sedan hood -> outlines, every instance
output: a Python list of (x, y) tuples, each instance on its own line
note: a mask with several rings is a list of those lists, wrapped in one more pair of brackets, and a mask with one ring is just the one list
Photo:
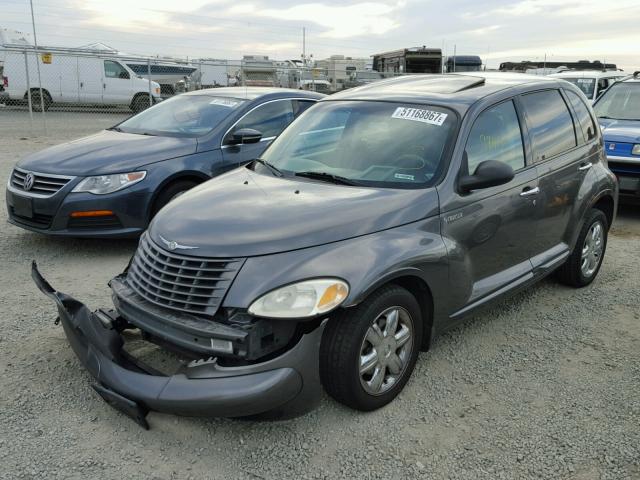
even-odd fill
[(258, 174), (246, 168), (240, 168), (202, 184), (173, 201), (160, 211), (150, 226), (150, 236), (157, 244), (166, 249), (170, 241), (179, 245), (175, 252), (191, 256), (212, 257), (244, 257), (271, 254), (334, 242), (391, 228), (437, 214), (438, 202), (436, 189), (386, 189), (337, 185), (288, 177), (284, 178)]
[(44, 173), (78, 176), (82, 176), (125, 172), (136, 169), (144, 165), (194, 153), (197, 147), (197, 140), (193, 138), (183, 138), (130, 134), (109, 130), (105, 130), (97, 134), (52, 147), (28, 156), (18, 163), (19, 168)]
[(640, 143), (640, 121), (630, 120), (622, 120), (604, 119), (600, 118), (599, 121), (604, 136), (607, 141), (630, 143)]

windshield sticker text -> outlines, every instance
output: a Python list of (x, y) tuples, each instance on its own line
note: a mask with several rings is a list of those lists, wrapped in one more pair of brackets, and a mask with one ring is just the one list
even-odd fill
[(415, 178), (413, 175), (396, 173), (395, 175), (394, 173), (394, 178), (400, 179), (409, 180), (413, 181)]
[(442, 126), (448, 115), (444, 113), (429, 110), (404, 107), (397, 107), (391, 117), (399, 119), (418, 121), (438, 126)]
[(214, 98), (213, 100), (209, 102), (209, 104), (214, 105), (218, 105), (233, 108), (240, 104), (240, 101), (235, 100), (231, 99), (221, 98)]

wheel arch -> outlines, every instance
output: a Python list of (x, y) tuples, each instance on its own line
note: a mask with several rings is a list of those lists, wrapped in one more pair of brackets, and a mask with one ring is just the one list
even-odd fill
[(605, 191), (595, 198), (591, 205), (591, 207), (602, 211), (606, 216), (608, 225), (606, 226), (610, 229), (615, 218), (615, 210), (616, 206), (612, 191)]
[(412, 268), (398, 270), (384, 276), (359, 293), (350, 306), (356, 305), (365, 300), (372, 293), (385, 285), (394, 284), (402, 287), (409, 291), (416, 299), (420, 307), (424, 323), (423, 336), (421, 340), (421, 350), (425, 351), (429, 349), (433, 337), (434, 327), (434, 303), (432, 290), (427, 281), (421, 274), (420, 270)]
[(173, 184), (183, 181), (193, 181), (196, 185), (204, 182), (210, 179), (210, 177), (199, 171), (180, 171), (168, 177), (155, 189), (148, 207), (147, 216), (148, 221), (150, 221), (152, 213), (154, 209), (155, 203), (159, 195)]

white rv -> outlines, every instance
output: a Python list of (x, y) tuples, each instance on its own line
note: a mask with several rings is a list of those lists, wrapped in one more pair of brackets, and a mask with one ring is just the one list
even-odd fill
[(618, 70), (586, 70), (582, 71), (574, 70), (563, 71), (563, 72), (550, 75), (551, 77), (558, 78), (568, 81), (580, 88), (587, 98), (593, 103), (598, 98), (614, 83), (630, 75)]
[[(51, 49), (27, 47), (22, 48), (5, 46), (0, 49), (0, 57), (3, 61), (3, 84), (5, 100), (27, 100), (30, 91), (33, 109), (39, 111), (43, 104), (45, 110), (54, 104), (115, 105), (125, 105), (135, 112), (143, 110), (161, 99), (160, 85), (156, 82), (141, 78), (119, 58), (86, 52), (73, 54), (62, 49)], [(39, 66), (42, 91), (41, 99), (38, 77)]]

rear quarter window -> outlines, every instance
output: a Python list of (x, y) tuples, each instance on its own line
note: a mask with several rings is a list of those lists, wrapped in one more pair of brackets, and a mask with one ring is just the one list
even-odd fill
[(522, 95), (521, 100), (526, 112), (527, 125), (534, 151), (534, 161), (540, 162), (570, 150), (577, 145), (574, 126), (570, 112), (563, 98), (558, 90), (546, 90)]
[(576, 114), (578, 124), (579, 124), (586, 142), (588, 142), (596, 138), (596, 126), (592, 117), (586, 105), (579, 95), (574, 92), (568, 90), (564, 90)]

